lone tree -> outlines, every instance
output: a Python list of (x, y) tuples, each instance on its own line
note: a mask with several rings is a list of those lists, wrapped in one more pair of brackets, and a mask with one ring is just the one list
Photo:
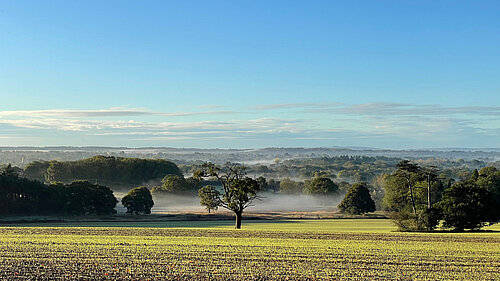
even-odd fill
[(357, 215), (375, 211), (375, 202), (371, 197), (368, 189), (365, 183), (357, 183), (351, 186), (344, 198), (338, 207), (342, 213)]
[(150, 191), (147, 187), (142, 186), (133, 189), (129, 191), (127, 195), (122, 198), (122, 202), (123, 206), (127, 208), (127, 213), (135, 213), (136, 215), (140, 213), (149, 214), (151, 213), (151, 209), (154, 204)]
[(258, 194), (262, 188), (261, 184), (257, 181), (246, 176), (245, 167), (241, 165), (228, 163), (223, 168), (212, 163), (205, 163), (196, 174), (203, 177), (214, 177), (219, 181), (222, 187), (220, 190), (212, 186), (206, 186), (200, 189), (199, 193), (200, 199), (200, 204), (205, 206), (209, 210), (216, 210), (219, 206), (234, 212), (236, 219), (235, 226), (236, 230), (241, 228), (242, 216), (243, 210), (252, 205), (253, 200), (261, 198)]

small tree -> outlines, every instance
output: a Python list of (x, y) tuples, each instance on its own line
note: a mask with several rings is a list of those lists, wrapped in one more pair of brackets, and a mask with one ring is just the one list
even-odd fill
[(338, 207), (342, 213), (351, 214), (357, 215), (369, 212), (375, 212), (375, 203), (371, 197), (368, 189), (365, 183), (357, 183), (351, 186), (351, 187)]
[(219, 205), (218, 202), (218, 198), (220, 197), (220, 193), (218, 192), (214, 186), (207, 185), (199, 189), (198, 194), (198, 195), (200, 199), (200, 204), (205, 207), (206, 210), (210, 213), (211, 211), (215, 211), (217, 210)]
[(212, 163), (205, 163), (202, 167), (196, 174), (205, 177), (214, 177), (219, 181), (222, 186), (222, 190), (218, 191), (215, 187), (205, 187), (199, 190), (200, 199), (200, 203), (211, 210), (215, 209), (219, 206), (234, 212), (236, 217), (235, 228), (240, 230), (242, 219), (242, 213), (247, 207), (251, 206), (253, 201), (260, 198), (258, 194), (261, 190), (261, 185), (257, 181), (246, 176), (245, 167), (241, 165), (228, 163), (224, 167), (220, 167)]
[(129, 191), (127, 195), (122, 198), (122, 202), (123, 206), (127, 208), (127, 213), (131, 213), (140, 214), (138, 213), (150, 214), (152, 208), (154, 204), (150, 191), (147, 187), (142, 186), (133, 189)]

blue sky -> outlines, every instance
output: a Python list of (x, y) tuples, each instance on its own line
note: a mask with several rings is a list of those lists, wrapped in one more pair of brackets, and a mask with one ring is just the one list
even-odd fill
[(67, 145), (213, 147), (228, 148), (294, 146), (363, 146), (383, 148), (500, 147), (500, 2), (496, 1), (10, 1), (0, 0), (0, 145)]

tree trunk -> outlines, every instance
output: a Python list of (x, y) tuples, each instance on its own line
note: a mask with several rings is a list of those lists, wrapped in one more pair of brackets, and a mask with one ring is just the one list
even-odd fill
[(237, 229), (241, 229), (242, 217), (242, 212), (235, 212), (236, 218), (235, 228)]
[(416, 206), (414, 198), (413, 189), (411, 185), (410, 178), (410, 176), (407, 177), (407, 182), (410, 193), (410, 199), (412, 204), (412, 208), (415, 215), (417, 214)]
[(428, 180), (427, 178), (428, 182), (427, 191), (428, 199), (427, 197), (428, 201), (428, 206), (427, 206), (429, 210), (432, 206), (431, 199), (431, 179), (429, 174), (428, 176)]
[(420, 229), (420, 222), (417, 213), (416, 205), (413, 192), (413, 188), (411, 184), (410, 177), (410, 176), (408, 173), (407, 182), (410, 193), (410, 198), (412, 206), (413, 212), (415, 218), (416, 226), (417, 224), (417, 229)]

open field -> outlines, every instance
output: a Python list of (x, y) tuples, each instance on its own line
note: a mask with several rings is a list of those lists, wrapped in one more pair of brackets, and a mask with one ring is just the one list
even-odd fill
[(0, 280), (52, 280), (56, 279), (103, 280), (318, 280), (500, 280), (500, 226), (490, 227), (488, 232), (466, 233), (398, 233), (387, 219), (338, 220), (308, 220), (244, 221), (243, 230), (232, 230), (233, 221), (197, 221), (137, 222), (131, 227), (125, 223), (93, 222), (68, 223), (39, 226), (24, 223), (25, 227), (0, 227)]

